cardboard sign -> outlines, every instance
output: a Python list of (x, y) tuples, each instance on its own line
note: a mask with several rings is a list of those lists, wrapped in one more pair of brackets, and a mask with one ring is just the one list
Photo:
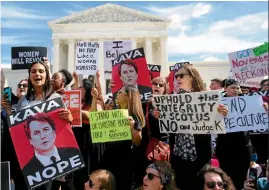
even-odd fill
[(118, 57), (122, 54), (124, 53), (132, 50), (132, 41), (130, 40), (124, 40), (120, 41), (104, 41), (104, 63), (105, 73), (111, 73), (112, 71), (112, 60), (116, 59)]
[(253, 49), (256, 49), (254, 48), (249, 48), (251, 49), (247, 49), (231, 53), (228, 54), (230, 64), (233, 75), (236, 79), (240, 81), (244, 81), (248, 79), (258, 78), (261, 77), (268, 76), (269, 72), (268, 61), (268, 52), (264, 52), (264, 53), (258, 56), (255, 56)]
[(124, 110), (118, 109), (119, 110), (102, 111), (94, 112), (90, 112), (89, 115), (91, 127), (90, 130), (92, 138), (92, 143), (108, 142), (119, 141), (127, 140), (131, 140), (131, 134), (130, 125), (128, 119), (127, 120), (128, 114), (128, 109)]
[(148, 69), (150, 73), (151, 80), (157, 77), (160, 77), (161, 69), (161, 65), (156, 65), (148, 64)]
[(170, 66), (169, 69), (170, 70), (169, 77), (169, 88), (170, 92), (169, 93), (177, 94), (179, 91), (179, 87), (178, 83), (175, 78), (175, 72), (177, 71), (186, 64), (191, 64), (188, 62), (180, 62), (176, 63), (174, 66)]
[(67, 108), (71, 112), (73, 117), (73, 121), (72, 121), (71, 125), (75, 127), (79, 127), (82, 126), (82, 122), (81, 105), (81, 91), (79, 90), (68, 90), (70, 91), (66, 91), (62, 92), (62, 96), (63, 100), (64, 101)]
[(76, 61), (75, 70), (77, 74), (82, 75), (95, 75), (98, 68), (99, 52), (99, 44), (98, 42), (94, 42), (78, 41), (76, 44)]
[(8, 161), (6, 162), (1, 162), (1, 190), (11, 190), (10, 171), (10, 162)]
[(218, 108), (221, 96), (220, 95), (220, 91), (208, 91), (206, 92), (186, 93), (184, 94), (170, 95), (154, 96), (154, 100), (153, 104), (161, 113), (159, 119), (160, 132), (167, 133), (174, 133), (197, 134), (220, 134), (225, 133), (225, 128), (222, 116), (218, 113), (217, 108)]
[(28, 189), (32, 189), (68, 174), (85, 166), (84, 162), (69, 122), (58, 117), (59, 109), (64, 108), (64, 103), (60, 97), (36, 105), (20, 111), (13, 114), (8, 117), (9, 128), (11, 136), (18, 160), (27, 184)]
[[(139, 90), (142, 102), (146, 101), (151, 97), (152, 91), (152, 86), (149, 73), (143, 48), (139, 48), (125, 53), (116, 59), (112, 61), (112, 78), (114, 82), (115, 80), (115, 87), (112, 88), (112, 92), (114, 96), (115, 97), (117, 93), (123, 86), (127, 86), (130, 85), (135, 87)], [(124, 64), (122, 65), (119, 63), (123, 60), (127, 60), (125, 59), (129, 59), (133, 60), (134, 64), (135, 65), (128, 65)]]
[(267, 129), (268, 127), (268, 114), (265, 110), (263, 106), (263, 101), (261, 96), (239, 96), (235, 97), (223, 97), (222, 99), (222, 103), (227, 106), (229, 111), (227, 116), (224, 119), (226, 130), (227, 133), (232, 132), (246, 131), (263, 129)]
[(11, 59), (12, 57), (11, 64), (11, 69), (13, 70), (28, 69), (29, 65), (33, 63), (34, 62), (39, 62), (43, 61), (43, 57), (47, 57), (47, 47), (12, 47), (11, 50)]

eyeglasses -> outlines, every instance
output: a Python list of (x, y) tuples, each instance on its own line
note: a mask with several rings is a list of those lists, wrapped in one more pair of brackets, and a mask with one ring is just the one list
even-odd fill
[(166, 84), (162, 84), (155, 82), (153, 82), (152, 85), (157, 86), (159, 85), (159, 87), (164, 87), (165, 85)]
[(158, 176), (152, 173), (146, 173), (145, 177), (146, 175), (149, 180), (153, 180), (154, 177), (156, 177), (160, 178), (160, 176)]
[(29, 87), (28, 86), (28, 84), (19, 84), (17, 85), (19, 89), (20, 88), (22, 87), (25, 88)]
[(217, 184), (218, 187), (225, 188), (223, 187), (227, 184), (224, 182), (205, 182), (205, 186), (206, 184), (207, 188), (212, 189), (215, 187), (216, 187)]
[(178, 77), (182, 78), (186, 75), (190, 75), (189, 74), (183, 73), (179, 74), (176, 74), (175, 76), (176, 80)]

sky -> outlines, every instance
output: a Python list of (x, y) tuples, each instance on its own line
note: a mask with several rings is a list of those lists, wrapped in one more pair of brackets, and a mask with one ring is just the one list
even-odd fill
[(151, 1), (147, 2), (142, 1), (136, 2), (119, 2), (115, 1), (111, 2), (97, 1), (93, 2), (79, 1), (40, 2), (36, 1), (28, 2), (7, 2), (1, 2), (1, 55), (1, 62), (6, 67), (11, 63), (11, 47), (20, 46), (41, 46), (52, 47), (52, 41), (51, 39), (52, 33), (47, 23), (49, 21), (69, 15), (73, 13), (82, 11), (102, 5), (106, 3), (112, 3), (150, 13), (156, 15), (171, 19), (171, 23), (168, 32), (168, 56), (169, 62), (184, 61), (211, 61), (228, 60), (228, 53), (254, 47), (262, 44), (268, 40), (268, 1), (260, 2), (201, 2), (190, 1), (186, 2), (155, 2)]

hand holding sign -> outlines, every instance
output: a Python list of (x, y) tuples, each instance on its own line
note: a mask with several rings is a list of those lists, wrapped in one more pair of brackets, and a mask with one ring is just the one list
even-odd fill
[(226, 106), (222, 104), (220, 104), (217, 109), (219, 113), (220, 113), (224, 116), (226, 116), (228, 114), (228, 110)]
[(266, 112), (268, 112), (268, 104), (267, 103), (263, 103), (263, 105), (265, 109)]
[(72, 122), (73, 121), (73, 117), (70, 111), (71, 110), (61, 109), (60, 109), (58, 113), (59, 118), (63, 119), (69, 122)]
[(160, 111), (156, 109), (153, 111), (153, 115), (157, 120), (160, 116)]
[(4, 94), (2, 94), (1, 105), (5, 110), (8, 115), (12, 114), (11, 113), (11, 105), (7, 98), (8, 97)]

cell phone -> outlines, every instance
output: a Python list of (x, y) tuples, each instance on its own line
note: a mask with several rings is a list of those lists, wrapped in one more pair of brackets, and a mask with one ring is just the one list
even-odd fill
[(257, 185), (257, 180), (258, 176), (257, 175), (258, 171), (257, 168), (254, 168), (250, 167), (249, 170), (249, 179), (252, 179), (252, 181), (248, 183), (250, 183), (254, 185), (252, 188), (256, 189)]
[(4, 89), (4, 97), (5, 97), (7, 101), (11, 102), (11, 87), (7, 87), (5, 88)]

